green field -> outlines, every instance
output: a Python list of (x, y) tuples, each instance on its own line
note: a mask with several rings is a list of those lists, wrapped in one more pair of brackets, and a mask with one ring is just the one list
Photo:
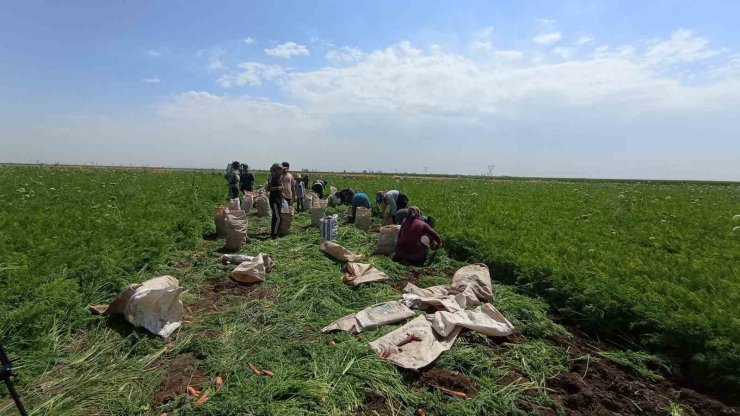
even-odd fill
[[(546, 380), (569, 365), (565, 350), (545, 342), (564, 331), (549, 315), (615, 341), (628, 350), (646, 350), (666, 358), (673, 371), (725, 392), (737, 391), (740, 378), (740, 237), (733, 215), (740, 214), (740, 184), (728, 184), (442, 179), (330, 176), (329, 184), (366, 191), (401, 188), (427, 214), (433, 215), (447, 247), (429, 260), (420, 285), (442, 284), (449, 279), (448, 271), (471, 261), (486, 262), (498, 283), (496, 305), (519, 329), (528, 342), (497, 349), (495, 342), (469, 332), (435, 363), (439, 368), (463, 371), (475, 380), (479, 388), (474, 400), (450, 401), (437, 391), (423, 388), (348, 335), (320, 336), (318, 329), (340, 316), (379, 301), (398, 298), (398, 292), (382, 284), (353, 291), (341, 283), (340, 265), (318, 252), (319, 237), (304, 215), (296, 217), (296, 233), (277, 242), (262, 239), (269, 223), (249, 217), (251, 242), (241, 251), (272, 253), (279, 266), (263, 285), (277, 295), (245, 300), (224, 296), (217, 310), (204, 310), (174, 339), (164, 342), (137, 331), (131, 332), (89, 315), (85, 305), (111, 301), (124, 286), (160, 274), (173, 274), (187, 287), (186, 304), (202, 300), (204, 283), (225, 279), (230, 269), (217, 262), (218, 241), (202, 240), (213, 228), (212, 206), (224, 201), (226, 190), (221, 173), (67, 168), (1, 167), (0, 178), (0, 339), (20, 365), (22, 392), (39, 414), (148, 414), (153, 412), (152, 399), (166, 371), (161, 364), (177, 353), (194, 353), (207, 376), (224, 375), (228, 385), (206, 405), (196, 409), (182, 397), (157, 410), (180, 410), (181, 414), (347, 414), (364, 405), (368, 389), (381, 395), (389, 408), (408, 415), (422, 403), (430, 414), (472, 414), (515, 413), (528, 406), (560, 407), (548, 396)], [(352, 250), (370, 254), (375, 237), (344, 226), (339, 241)], [(396, 280), (403, 280), (407, 270), (379, 256), (372, 261)], [(250, 376), (246, 360), (273, 370), (277, 377), (266, 381)], [(524, 375), (522, 382), (505, 384), (498, 382), (508, 372)], [(363, 335), (368, 341), (394, 329), (385, 327)]]

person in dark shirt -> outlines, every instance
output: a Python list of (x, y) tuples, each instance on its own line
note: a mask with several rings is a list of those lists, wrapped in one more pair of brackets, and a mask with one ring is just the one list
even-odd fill
[(317, 194), (318, 194), (320, 199), (324, 199), (324, 190), (327, 184), (327, 181), (323, 180), (317, 180), (312, 186), (312, 191)]
[[(440, 237), (427, 223), (420, 219), (420, 210), (416, 207), (411, 207), (408, 214), (401, 226), (395, 250), (394, 260), (404, 263), (409, 263), (415, 265), (419, 265), (424, 263), (430, 247), (436, 249), (442, 247), (442, 241)], [(425, 235), (429, 240), (429, 247), (421, 240)]]
[(249, 170), (248, 165), (242, 163), (241, 167), (240, 182), (240, 187), (242, 192), (252, 192), (254, 187), (254, 178), (253, 174)]
[(370, 199), (367, 194), (363, 193), (355, 193), (352, 197), (351, 204), (352, 208), (350, 222), (354, 222), (356, 216), (357, 208), (362, 207), (370, 209), (371, 207)]
[(229, 198), (231, 199), (238, 198), (239, 194), (239, 186), (240, 180), (239, 169), (240, 165), (238, 161), (233, 161), (228, 167), (225, 177), (228, 183), (229, 193)]
[(306, 174), (304, 174), (302, 179), (304, 184), (305, 189), (308, 190), (309, 188), (309, 176)]
[(346, 188), (336, 192), (335, 195), (339, 200), (341, 205), (351, 205), (355, 192), (350, 188)]
[(272, 215), (271, 222), (271, 238), (277, 238), (281, 219), (281, 211), (283, 200), (283, 191), (282, 180), (283, 168), (280, 164), (274, 163), (270, 169), (270, 175), (268, 178), (267, 190), (269, 193), (269, 201)]

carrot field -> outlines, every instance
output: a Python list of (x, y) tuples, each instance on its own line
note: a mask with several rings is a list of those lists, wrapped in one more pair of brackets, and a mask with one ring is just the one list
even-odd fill
[[(318, 251), (321, 238), (305, 214), (296, 215), (293, 234), (280, 240), (268, 240), (269, 220), (249, 216), (249, 243), (240, 251), (246, 254), (269, 253), (277, 262), (276, 269), (260, 287), (230, 286), (227, 267), (217, 261), (223, 241), (213, 240), (213, 206), (225, 202), (226, 188), (222, 173), (209, 171), (0, 166), (0, 339), (20, 371), (19, 390), (35, 414), (208, 414), (414, 414), (421, 407), (429, 414), (514, 414), (573, 413), (564, 379), (574, 373), (587, 382), (589, 368), (608, 365), (625, 372), (625, 382), (648, 385), (664, 377), (732, 399), (740, 388), (740, 230), (740, 183), (543, 180), (500, 180), (480, 178), (436, 178), (327, 174), (328, 184), (371, 193), (381, 189), (400, 189), (427, 215), (432, 215), (446, 247), (432, 255), (424, 267), (408, 269), (381, 256), (370, 256), (378, 235), (342, 225), (338, 242), (368, 257), (394, 280), (389, 284), (352, 289), (341, 283), (341, 266)], [(407, 280), (422, 287), (448, 282), (454, 270), (473, 261), (488, 264), (495, 283), (495, 304), (519, 330), (514, 338), (502, 341), (468, 332), (426, 372), (414, 375), (397, 369), (369, 350), (366, 343), (394, 329), (387, 326), (362, 334), (362, 341), (346, 334), (324, 335), (317, 330), (339, 317), (377, 302), (395, 299)], [(174, 275), (187, 290), (183, 300), (193, 311), (193, 320), (167, 342), (88, 313), (87, 304), (110, 302), (127, 284), (163, 274)], [(205, 389), (213, 387), (214, 376), (222, 376), (227, 384), (206, 404), (198, 407), (183, 394), (167, 395), (166, 384), (182, 363)], [(623, 404), (622, 413), (636, 413), (644, 406), (652, 414), (699, 410), (680, 395), (674, 398), (657, 393), (649, 403)], [(468, 400), (454, 400), (436, 388), (442, 373), (463, 376)], [(584, 345), (566, 341), (569, 329), (583, 332), (601, 343)], [(274, 378), (254, 377), (246, 362), (274, 371)], [(2, 414), (13, 414), (12, 402), (0, 405)], [(584, 415), (598, 410), (582, 407)]]

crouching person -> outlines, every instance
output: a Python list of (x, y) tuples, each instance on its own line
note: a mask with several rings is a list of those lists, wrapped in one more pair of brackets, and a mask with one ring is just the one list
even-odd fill
[(367, 194), (359, 192), (361, 193), (354, 193), (351, 200), (352, 211), (351, 212), (350, 222), (354, 223), (356, 217), (357, 209), (358, 207), (362, 207), (370, 209), (371, 205), (370, 200)]
[[(442, 241), (440, 237), (427, 223), (420, 219), (420, 210), (416, 207), (411, 207), (401, 226), (395, 250), (394, 260), (404, 264), (421, 265), (425, 262), (429, 248), (436, 249), (442, 247)], [(429, 240), (429, 247), (421, 240), (425, 235)]]

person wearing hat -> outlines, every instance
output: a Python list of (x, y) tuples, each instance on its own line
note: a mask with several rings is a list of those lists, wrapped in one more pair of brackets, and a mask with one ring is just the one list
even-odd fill
[[(406, 263), (414, 265), (421, 265), (425, 262), (429, 248), (436, 249), (442, 247), (442, 241), (440, 236), (431, 227), (431, 226), (421, 219), (420, 210), (416, 207), (410, 207), (407, 216), (402, 223), (395, 249), (394, 260), (402, 263)], [(424, 242), (422, 237), (428, 237), (429, 245)]]
[(295, 179), (296, 179), (295, 183), (294, 192), (296, 200), (296, 208), (298, 212), (304, 212), (304, 206), (303, 202), (305, 195), (305, 185), (300, 174), (297, 174)]

